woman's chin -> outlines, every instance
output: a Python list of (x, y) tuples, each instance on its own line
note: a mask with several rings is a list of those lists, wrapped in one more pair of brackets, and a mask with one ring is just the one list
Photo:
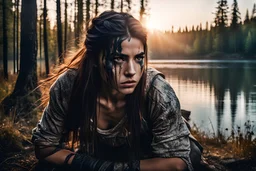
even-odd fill
[(133, 93), (134, 92), (134, 88), (124, 88), (126, 89), (122, 89), (120, 90), (119, 88), (119, 92), (125, 95), (128, 95)]

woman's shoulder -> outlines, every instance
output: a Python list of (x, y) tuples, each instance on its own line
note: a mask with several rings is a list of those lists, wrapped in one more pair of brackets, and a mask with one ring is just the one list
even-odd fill
[(77, 69), (69, 69), (63, 72), (63, 73), (59, 75), (55, 82), (52, 84), (51, 89), (59, 89), (64, 90), (68, 91), (66, 90), (71, 90), (73, 86), (73, 84), (77, 75)]
[(147, 75), (146, 92), (146, 98), (147, 98), (152, 101), (154, 101), (161, 105), (165, 107), (166, 105), (167, 104), (172, 101), (174, 102), (178, 102), (178, 100), (174, 91), (172, 87), (168, 81), (165, 78), (164, 74), (157, 70), (153, 68), (149, 68), (147, 71)]

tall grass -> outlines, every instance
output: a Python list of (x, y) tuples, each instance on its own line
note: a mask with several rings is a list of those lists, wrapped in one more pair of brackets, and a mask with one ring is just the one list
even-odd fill
[[(218, 131), (218, 133), (216, 134), (202, 131), (201, 129), (194, 124), (193, 125), (191, 131), (193, 135), (197, 138), (199, 142), (203, 144), (206, 148), (209, 147), (215, 147), (224, 151), (229, 157), (240, 158), (256, 158), (256, 139), (253, 132), (255, 124), (254, 121), (249, 120), (244, 123), (243, 127), (237, 126), (230, 130), (227, 128), (223, 131)], [(221, 156), (224, 157), (226, 156)]]

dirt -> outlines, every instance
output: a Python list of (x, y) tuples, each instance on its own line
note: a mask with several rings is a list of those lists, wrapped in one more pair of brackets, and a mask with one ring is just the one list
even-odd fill
[[(211, 171), (256, 171), (256, 160), (254, 159), (247, 159), (231, 158), (227, 155), (223, 157), (221, 154), (225, 154), (221, 149), (217, 149), (213, 147), (212, 146), (212, 150), (217, 150), (215, 151), (206, 151), (204, 154), (204, 160), (209, 164), (202, 171), (208, 170)], [(24, 149), (19, 152), (4, 154), (3, 153), (4, 157), (0, 163), (0, 170), (3, 171), (30, 171), (34, 170), (34, 168), (37, 162), (37, 159), (35, 158), (33, 145), (31, 144), (26, 146), (25, 145)]]

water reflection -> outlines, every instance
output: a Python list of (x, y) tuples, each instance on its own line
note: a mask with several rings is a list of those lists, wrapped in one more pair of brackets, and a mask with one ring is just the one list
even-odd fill
[[(170, 82), (181, 102), (182, 108), (192, 111), (191, 120), (201, 127), (200, 128), (206, 131), (217, 132), (217, 130), (221, 130), (235, 128), (238, 126), (242, 127), (247, 120), (256, 121), (256, 64), (254, 61), (238, 62), (212, 62), (206, 63), (194, 62), (190, 63), (186, 61), (185, 63), (154, 64), (154, 66), (164, 73), (168, 82)], [(210, 127), (212, 123), (213, 128)]]

